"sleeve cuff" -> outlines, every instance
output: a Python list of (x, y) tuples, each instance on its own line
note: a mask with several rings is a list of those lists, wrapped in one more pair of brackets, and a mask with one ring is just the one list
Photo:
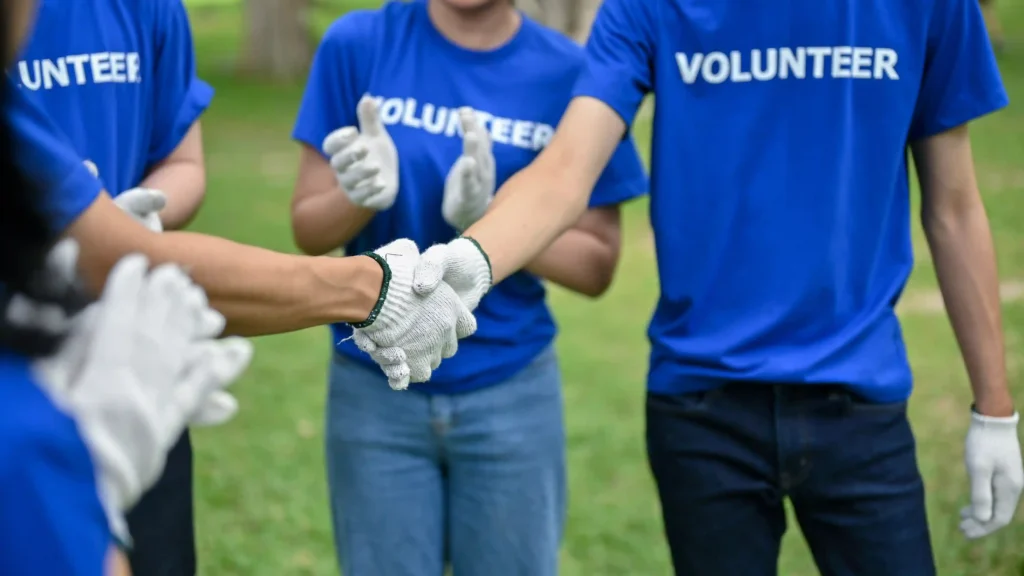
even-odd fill
[(600, 101), (607, 105), (621, 117), (626, 126), (626, 133), (628, 136), (643, 97), (635, 102), (627, 97), (623, 97), (622, 93), (632, 91), (632, 87), (624, 90), (622, 86), (607, 84), (598, 85), (591, 83), (578, 85), (574, 92), (572, 97), (589, 97)]
[(164, 160), (176, 149), (193, 125), (210, 105), (214, 94), (214, 89), (199, 77), (194, 77), (174, 121), (173, 128), (166, 138), (155, 147), (150, 155), (149, 163), (151, 166)]
[(943, 116), (928, 124), (911, 134), (909, 139), (911, 142), (921, 140), (947, 131), (1003, 109), (1009, 105), (1009, 98), (1004, 90), (997, 98), (987, 101), (978, 101), (962, 106), (957, 113)]
[(601, 195), (593, 194), (588, 207), (595, 208), (616, 205), (624, 203), (642, 196), (646, 195), (648, 191), (648, 182), (646, 178), (636, 178), (631, 180), (620, 183), (602, 190)]
[(61, 234), (83, 213), (92, 205), (103, 189), (102, 183), (83, 164), (75, 167), (54, 189), (46, 191), (51, 201), (46, 202), (48, 219), (55, 233)]

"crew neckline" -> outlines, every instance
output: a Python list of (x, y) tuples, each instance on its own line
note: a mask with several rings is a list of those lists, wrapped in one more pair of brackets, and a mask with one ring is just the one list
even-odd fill
[(503, 44), (493, 49), (479, 50), (464, 47), (457, 44), (445, 36), (435, 25), (429, 13), (428, 0), (415, 2), (432, 38), (447, 51), (457, 57), (471, 61), (483, 62), (496, 60), (502, 58), (516, 49), (518, 45), (522, 43), (528, 23), (526, 16), (520, 12), (520, 25), (513, 35)]

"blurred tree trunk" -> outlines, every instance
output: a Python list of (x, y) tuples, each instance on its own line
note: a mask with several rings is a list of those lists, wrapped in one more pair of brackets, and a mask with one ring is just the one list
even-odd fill
[(309, 24), (311, 0), (245, 0), (245, 37), (240, 66), (244, 72), (276, 80), (290, 80), (302, 77), (309, 66), (315, 46)]
[(549, 27), (557, 30), (581, 43), (585, 41), (601, 0), (517, 0), (517, 6), (531, 17)]

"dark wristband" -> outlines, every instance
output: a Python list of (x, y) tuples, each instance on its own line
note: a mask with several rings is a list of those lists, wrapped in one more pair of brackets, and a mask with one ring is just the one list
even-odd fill
[(489, 257), (477, 240), (468, 236), (460, 236), (472, 243), (481, 254), (487, 266), (488, 272), (488, 289), (493, 286), (493, 271)]
[(361, 255), (370, 257), (380, 265), (383, 271), (383, 277), (379, 296), (366, 320), (356, 323), (348, 323), (352, 328), (359, 329), (369, 327), (376, 320), (382, 309), (386, 299), (392, 274), (389, 266), (383, 257), (373, 252), (366, 252)]

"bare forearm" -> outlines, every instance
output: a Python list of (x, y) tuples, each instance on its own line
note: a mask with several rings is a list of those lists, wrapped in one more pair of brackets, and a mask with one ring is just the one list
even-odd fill
[(608, 106), (592, 98), (582, 97), (572, 100), (550, 144), (529, 166), (512, 177), (504, 184), (485, 216), (464, 233), (479, 243), (490, 260), (494, 283), (499, 282), (535, 259), (557, 238), (577, 222), (586, 209), (590, 193), (623, 136), (626, 127), (621, 118)]
[(165, 230), (177, 230), (183, 228), (194, 218), (203, 202), (206, 186), (205, 168), (202, 164), (187, 160), (178, 162), (173, 160), (162, 164), (144, 179), (140, 186), (160, 190), (167, 196), (167, 205), (160, 213), (161, 221)]
[(132, 574), (129, 563), (123, 551), (112, 545), (108, 552), (107, 561), (107, 569), (104, 573), (108, 576), (132, 576)]
[(1013, 409), (1008, 387), (998, 279), (994, 248), (989, 223), (982, 204), (978, 203), (970, 209), (950, 214), (925, 214), (924, 225), (941, 289), (949, 317), (961, 349), (979, 411), (990, 416), (1007, 416), (1012, 414)]
[(304, 199), (295, 205), (292, 212), (293, 235), (297, 246), (306, 254), (322, 255), (345, 245), (358, 235), (373, 218), (375, 211), (357, 206), (348, 200), (341, 190), (333, 190), (329, 193), (319, 194)]
[(601, 239), (581, 230), (570, 229), (559, 237), (535, 259), (526, 266), (526, 270), (566, 288), (587, 296), (596, 297), (604, 293), (610, 284), (613, 277), (617, 261), (617, 251), (615, 246), (610, 246)]
[(123, 212), (105, 195), (101, 196), (69, 229), (69, 233), (80, 245), (79, 272), (95, 294), (100, 292), (112, 267), (127, 254), (137, 252), (147, 255), (154, 264), (169, 262), (183, 265), (206, 291), (213, 305), (227, 317), (229, 330), (234, 334), (259, 335), (291, 331), (334, 322), (358, 322), (366, 319), (379, 295), (383, 273), (378, 264), (368, 257), (338, 258), (287, 255), (210, 236), (186, 232), (151, 233)]
[(495, 284), (532, 262), (557, 238), (577, 221), (586, 209), (587, 193), (573, 194), (571, 190), (559, 189), (553, 178), (554, 173), (541, 163), (535, 163), (510, 178), (495, 197), (491, 207), (485, 215), (464, 233), (478, 242), (487, 254), (492, 268), (493, 280)]

